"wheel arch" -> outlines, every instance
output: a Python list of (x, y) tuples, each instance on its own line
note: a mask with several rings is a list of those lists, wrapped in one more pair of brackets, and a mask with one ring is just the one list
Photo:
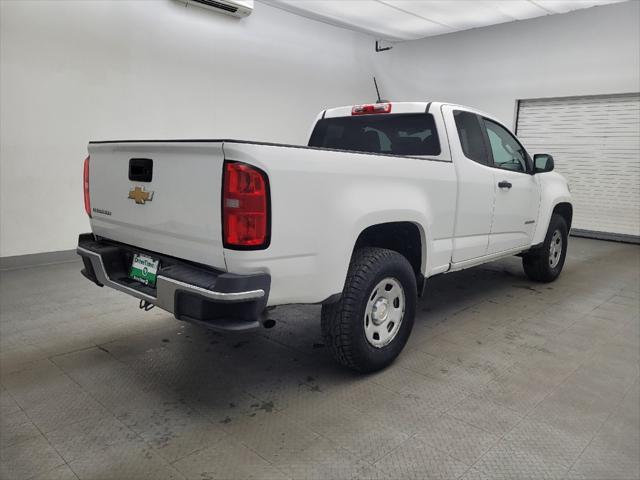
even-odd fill
[(572, 222), (573, 212), (573, 208), (571, 203), (567, 202), (561, 202), (556, 204), (553, 209), (552, 214), (557, 214), (564, 218), (565, 222), (566, 222), (568, 231), (570, 231)]
[(409, 262), (416, 276), (416, 281), (418, 288), (418, 294), (421, 295), (424, 287), (427, 255), (427, 243), (425, 231), (419, 224), (411, 221), (394, 221), (374, 224), (362, 229), (355, 242), (352, 255), (361, 247), (376, 247), (392, 250), (404, 256)]

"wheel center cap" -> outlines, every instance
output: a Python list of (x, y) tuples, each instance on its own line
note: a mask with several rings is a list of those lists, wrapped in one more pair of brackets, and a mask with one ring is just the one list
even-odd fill
[(387, 318), (388, 314), (388, 300), (382, 297), (377, 299), (373, 306), (372, 311), (372, 320), (375, 325), (379, 325), (384, 322)]

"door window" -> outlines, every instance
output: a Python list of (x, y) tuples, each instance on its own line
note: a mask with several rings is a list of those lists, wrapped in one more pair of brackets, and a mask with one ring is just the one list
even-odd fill
[(480, 119), (477, 115), (470, 112), (456, 110), (453, 112), (459, 137), (463, 152), (466, 157), (477, 162), (485, 165), (489, 165), (489, 159), (485, 145), (484, 138), (481, 126)]
[(520, 172), (527, 172), (527, 154), (525, 150), (510, 132), (500, 125), (488, 119), (484, 119), (484, 122), (492, 153), (494, 166), (500, 168)]

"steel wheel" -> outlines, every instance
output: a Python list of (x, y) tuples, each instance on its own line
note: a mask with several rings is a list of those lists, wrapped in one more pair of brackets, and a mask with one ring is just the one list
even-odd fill
[(391, 364), (405, 347), (413, 326), (417, 296), (416, 274), (406, 257), (395, 251), (374, 247), (362, 247), (355, 251), (351, 260), (342, 294), (339, 301), (322, 305), (322, 327), (323, 337), (330, 352), (339, 363), (360, 372), (372, 372), (381, 370)]
[(551, 268), (555, 268), (558, 264), (560, 260), (563, 248), (563, 242), (561, 233), (559, 230), (555, 230), (552, 236), (550, 244), (549, 253), (549, 264)]
[(378, 283), (372, 291), (368, 301), (364, 317), (364, 325), (365, 335), (370, 345), (377, 348), (381, 348), (389, 344), (395, 337), (400, 329), (404, 315), (405, 309), (405, 293), (399, 281), (394, 278), (388, 277)]

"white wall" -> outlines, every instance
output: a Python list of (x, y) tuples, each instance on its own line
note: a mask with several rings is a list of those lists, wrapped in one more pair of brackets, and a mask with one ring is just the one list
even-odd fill
[(632, 92), (640, 90), (640, 0), (633, 1), (467, 31), (396, 44), (393, 50), (379, 54), (376, 58), (377, 69), (384, 96), (392, 100), (433, 100), (453, 102), (475, 107), (498, 116), (508, 127), (513, 125), (516, 99)]
[(474, 106), (499, 116), (508, 126), (513, 124), (515, 99), (638, 91), (640, 87), (640, 2), (634, 1), (397, 44), (390, 52), (371, 54), (373, 38), (303, 18), (256, 2), (255, 14), (241, 21), (195, 8), (185, 9), (171, 0), (141, 1), (0, 1), (0, 257), (74, 248), (77, 234), (88, 229), (82, 205), (81, 166), (90, 139), (233, 137), (281, 142), (303, 143), (316, 112), (328, 106), (366, 102), (373, 98), (370, 73), (376, 70), (384, 96), (393, 100), (445, 100)]
[(227, 137), (303, 144), (316, 113), (329, 106), (368, 101), (372, 96), (370, 53), (373, 49), (373, 38), (301, 17), (258, 3), (252, 16), (239, 20), (197, 8), (186, 8), (170, 0), (142, 1), (21, 1), (0, 1), (0, 257), (70, 249), (76, 246), (77, 234), (89, 230), (82, 203), (81, 170), (88, 140), (140, 138), (214, 138)]

